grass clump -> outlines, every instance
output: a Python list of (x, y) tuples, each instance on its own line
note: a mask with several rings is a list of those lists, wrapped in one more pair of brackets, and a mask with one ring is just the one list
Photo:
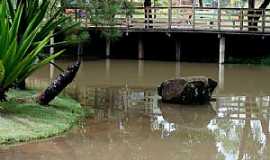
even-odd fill
[(19, 102), (18, 99), (28, 98), (35, 95), (35, 91), (22, 91), (12, 90), (8, 92), (10, 99), (8, 102), (4, 102), (0, 103), (0, 144), (10, 144), (18, 142), (24, 142), (37, 139), (46, 138), (57, 135), (66, 131), (76, 124), (80, 119), (84, 117), (86, 113), (83, 109), (79, 103), (72, 99), (67, 97), (57, 97), (50, 105), (45, 107), (38, 104), (33, 101), (27, 102)]

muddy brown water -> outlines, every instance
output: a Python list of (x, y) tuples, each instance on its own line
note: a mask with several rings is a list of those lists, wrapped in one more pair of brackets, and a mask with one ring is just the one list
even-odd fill
[[(85, 120), (81, 124), (62, 136), (46, 140), (13, 146), (1, 146), (0, 153), (1, 160), (76, 160), (153, 160), (207, 160), (266, 159), (270, 159), (270, 138), (269, 134), (270, 128), (269, 122), (270, 118), (270, 67), (247, 65), (226, 65), (164, 62), (117, 60), (103, 60), (99, 61), (84, 61), (75, 82), (63, 94), (69, 94), (77, 99), (88, 108), (94, 108), (95, 112), (94, 116)], [(161, 103), (156, 92), (156, 86), (166, 79), (182, 76), (194, 76), (196, 75), (204, 75), (219, 81), (219, 85), (214, 95), (218, 101), (202, 106), (191, 106)], [(42, 69), (27, 80), (28, 86), (43, 87), (59, 72), (53, 68), (48, 66)], [(57, 61), (59, 65), (66, 66), (69, 61)]]

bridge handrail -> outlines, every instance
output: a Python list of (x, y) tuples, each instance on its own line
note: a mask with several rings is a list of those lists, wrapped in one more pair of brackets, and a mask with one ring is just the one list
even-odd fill
[(224, 8), (202, 7), (176, 7), (174, 6), (170, 7), (166, 7), (135, 7), (134, 9), (135, 13), (131, 16), (124, 15), (124, 12), (116, 15), (117, 24), (113, 26), (93, 26), (88, 18), (88, 16), (84, 17), (79, 15), (77, 15), (79, 10), (83, 11), (87, 15), (87, 9), (82, 9), (76, 8), (74, 13), (76, 20), (82, 21), (85, 27), (119, 27), (128, 29), (143, 29), (147, 30), (156, 29), (167, 29), (169, 33), (171, 29), (172, 30), (194, 30), (217, 31), (223, 31), (246, 32), (259, 32), (261, 33), (270, 32), (270, 9), (260, 9), (238, 8)]

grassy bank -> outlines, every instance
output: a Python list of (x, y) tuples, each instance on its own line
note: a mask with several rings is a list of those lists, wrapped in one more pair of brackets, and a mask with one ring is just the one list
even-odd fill
[(22, 91), (12, 90), (8, 93), (9, 101), (0, 103), (0, 144), (11, 144), (17, 142), (22, 142), (55, 136), (68, 130), (78, 122), (82, 118), (87, 114), (83, 109), (79, 103), (72, 99), (67, 97), (57, 97), (50, 105), (45, 107), (38, 104), (33, 101), (25, 101), (25, 99), (29, 99), (36, 94), (35, 91)]
[(266, 65), (270, 65), (270, 56), (265, 56), (267, 57), (260, 57), (246, 58), (242, 58), (228, 57), (225, 61), (226, 64), (253, 64)]

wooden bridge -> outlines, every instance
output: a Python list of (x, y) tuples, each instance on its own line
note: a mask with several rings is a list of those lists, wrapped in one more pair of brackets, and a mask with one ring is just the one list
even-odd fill
[(136, 7), (131, 17), (125, 14), (126, 13), (125, 9), (119, 12), (115, 17), (116, 23), (112, 26), (108, 26), (104, 25), (96, 26), (92, 24), (87, 15), (87, 11), (80, 9), (73, 9), (73, 13), (72, 10), (69, 15), (74, 16), (75, 20), (82, 22), (83, 26), (91, 28), (102, 27), (116, 27), (120, 29), (124, 29), (131, 32), (141, 31), (160, 32), (208, 32), (233, 34), (237, 33), (260, 34), (270, 34), (270, 9), (259, 9), (237, 8), (211, 8), (189, 7), (151, 7), (147, 8), (141, 7)]
[[(88, 15), (87, 10), (76, 8), (66, 9), (66, 13), (75, 19), (75, 21), (80, 21), (82, 26), (91, 29), (115, 27), (126, 33), (133, 32), (164, 32), (169, 34), (174, 33), (196, 33), (217, 34), (220, 40), (219, 59), (219, 63), (224, 63), (225, 49), (225, 39), (224, 35), (229, 34), (234, 34), (257, 35), (266, 36), (270, 35), (270, 9), (259, 9), (237, 8), (212, 8), (190, 7), (135, 7), (132, 16), (127, 15), (127, 10), (124, 9), (114, 16), (115, 23), (111, 26), (105, 24), (97, 25), (93, 25), (90, 20)], [(138, 52), (138, 57), (143, 59), (142, 43), (139, 39)], [(180, 59), (180, 42), (176, 42), (176, 59)], [(108, 52), (107, 56), (109, 56)]]

